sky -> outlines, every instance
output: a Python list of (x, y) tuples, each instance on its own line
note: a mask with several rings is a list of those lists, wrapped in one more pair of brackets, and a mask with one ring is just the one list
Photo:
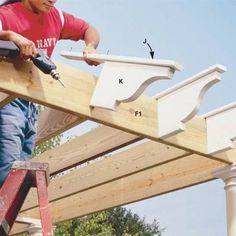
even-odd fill
[[(131, 56), (149, 58), (149, 49), (143, 42), (145, 37), (155, 52), (155, 58), (162, 59), (174, 60), (184, 66), (184, 70), (175, 74), (173, 79), (168, 81), (158, 81), (149, 86), (144, 93), (151, 96), (215, 64), (221, 64), (227, 67), (227, 71), (222, 76), (222, 81), (213, 86), (205, 95), (199, 111), (199, 115), (236, 101), (236, 95), (235, 91), (236, 81), (236, 0), (117, 0), (58, 0), (56, 5), (63, 10), (71, 13), (89, 22), (100, 32), (101, 42), (97, 50), (98, 53), (114, 55)], [(174, 236), (178, 235), (185, 236), (226, 236), (225, 200), (224, 185), (220, 179), (207, 183), (157, 197), (125, 206), (141, 216), (145, 217), (147, 222), (151, 222), (155, 217), (164, 229), (163, 236)], [(90, 67), (82, 62), (70, 61), (59, 56), (61, 50), (82, 51), (84, 46), (83, 42), (64, 41), (59, 43), (53, 55), (53, 59), (71, 65), (98, 76), (102, 67)], [(72, 130), (66, 135), (78, 135), (95, 126), (93, 122), (86, 122), (83, 126)]]

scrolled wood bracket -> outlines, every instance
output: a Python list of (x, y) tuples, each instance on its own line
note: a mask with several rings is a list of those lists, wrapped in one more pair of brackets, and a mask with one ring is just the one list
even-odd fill
[[(151, 83), (157, 80), (164, 79), (171, 79), (173, 75), (176, 70), (182, 70), (182, 66), (173, 61), (154, 59), (147, 59), (131, 57), (113, 56), (109, 55), (93, 54), (89, 54), (88, 59), (103, 63), (103, 67), (99, 77), (93, 94), (90, 102), (90, 106), (95, 107), (100, 107), (108, 109), (115, 110), (118, 105), (122, 102), (131, 102), (137, 99)], [(62, 52), (61, 55), (69, 59), (78, 60), (84, 60), (82, 53), (68, 52)]]
[(197, 113), (204, 95), (211, 86), (217, 82), (221, 80), (221, 73), (225, 72), (226, 68), (221, 65), (214, 65), (203, 71), (180, 83), (162, 92), (156, 96), (158, 108), (158, 126), (159, 136), (162, 138), (166, 138), (184, 130), (185, 128), (185, 123), (194, 117)]

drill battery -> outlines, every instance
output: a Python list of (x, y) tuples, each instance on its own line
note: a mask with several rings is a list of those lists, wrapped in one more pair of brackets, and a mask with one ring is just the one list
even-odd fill
[(0, 40), (0, 56), (3, 57), (11, 58), (15, 58), (20, 55), (20, 50), (14, 43), (10, 41), (6, 41)]

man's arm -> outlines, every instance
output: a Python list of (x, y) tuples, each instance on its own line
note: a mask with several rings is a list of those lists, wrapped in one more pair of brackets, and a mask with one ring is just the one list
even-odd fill
[(96, 65), (100, 64), (94, 61), (92, 61), (88, 59), (87, 58), (88, 54), (92, 53), (96, 53), (96, 49), (99, 43), (100, 39), (99, 33), (98, 33), (94, 27), (90, 26), (89, 27), (86, 31), (84, 35), (84, 39), (86, 46), (83, 51), (84, 56), (84, 60), (85, 60), (87, 64), (92, 65)]
[(0, 39), (2, 40), (9, 41), (10, 32), (9, 31), (1, 30), (0, 33)]
[(33, 42), (22, 36), (21, 35), (9, 30), (4, 30), (0, 31), (0, 38), (1, 40), (10, 41), (14, 42), (20, 49), (21, 55), (22, 58), (27, 59), (33, 57), (37, 55), (37, 51), (35, 46)]

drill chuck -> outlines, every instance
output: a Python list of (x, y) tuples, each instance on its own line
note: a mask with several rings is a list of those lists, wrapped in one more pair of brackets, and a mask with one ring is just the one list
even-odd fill
[(60, 76), (58, 72), (54, 69), (50, 72), (50, 74), (52, 77), (54, 79), (59, 81), (64, 88), (65, 86), (64, 82), (60, 79)]
[(58, 80), (60, 79), (60, 76), (58, 72), (54, 69), (50, 72), (50, 76), (51, 75), (53, 79)]

